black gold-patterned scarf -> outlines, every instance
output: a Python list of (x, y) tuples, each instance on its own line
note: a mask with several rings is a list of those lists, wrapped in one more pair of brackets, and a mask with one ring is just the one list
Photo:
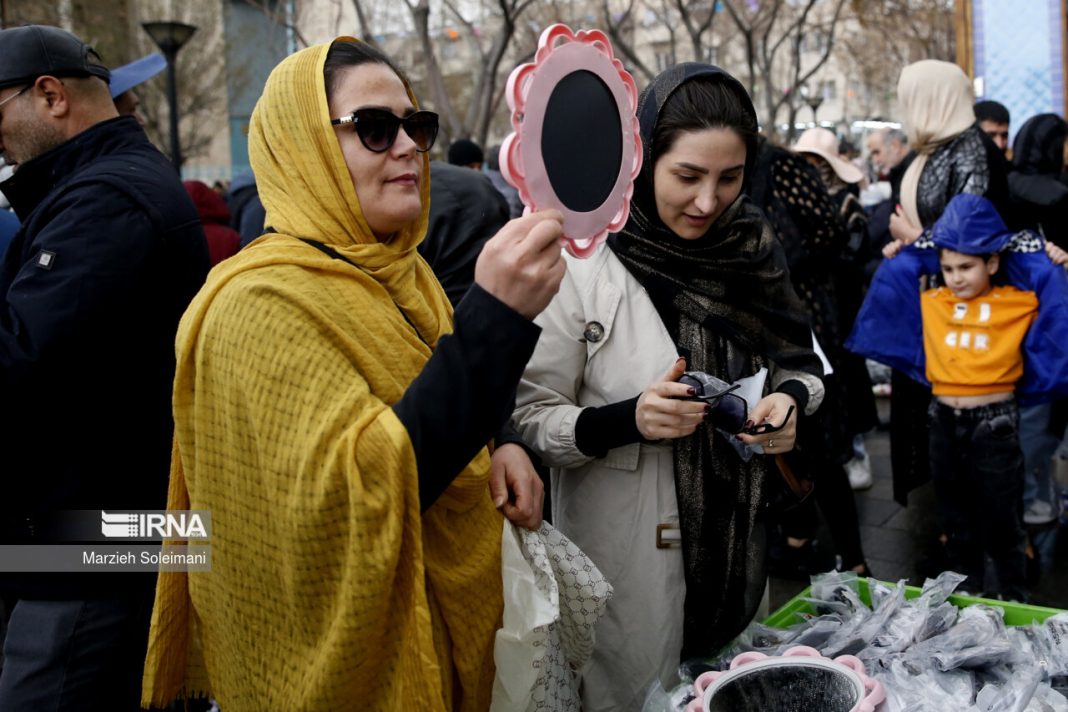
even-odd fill
[[(663, 224), (656, 212), (650, 151), (652, 133), (664, 102), (683, 83), (697, 78), (728, 83), (754, 116), (755, 112), (742, 86), (722, 69), (691, 63), (679, 65), (658, 76), (640, 99), (638, 113), (646, 155), (642, 172), (636, 182), (630, 217), (622, 232), (609, 237), (608, 245), (645, 288), (691, 370), (704, 371), (729, 382), (751, 375), (773, 360), (779, 367), (823, 374), (813, 350), (807, 313), (791, 286), (783, 252), (761, 213), (743, 196), (734, 202), (699, 240), (682, 240)], [(674, 441), (675, 479), (682, 533), (686, 586), (683, 658), (712, 654), (741, 631), (756, 611), (766, 582), (764, 530), (762, 520), (768, 472), (775, 465), (759, 455), (745, 464), (721, 433), (702, 425), (694, 435)], [(755, 156), (755, 146), (747, 146), (747, 173)]]

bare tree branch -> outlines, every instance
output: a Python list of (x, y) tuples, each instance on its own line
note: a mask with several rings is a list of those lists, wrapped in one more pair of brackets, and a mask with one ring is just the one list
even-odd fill
[(834, 45), (836, 29), (846, 0), (838, 0), (833, 16), (827, 24), (826, 41), (819, 59), (806, 71), (802, 73), (800, 50), (800, 34), (803, 30), (803, 26), (797, 26), (798, 36), (796, 43), (798, 50), (795, 56), (795, 63), (793, 67), (793, 83), (778, 101), (773, 111), (775, 116), (784, 104), (790, 107), (789, 137), (792, 138), (794, 130), (794, 119), (796, 115), (796, 107), (792, 101), (794, 93), (800, 87), (806, 84), (829, 59)]
[(426, 79), (429, 91), (439, 114), (443, 117), (446, 139), (451, 139), (464, 134), (464, 128), (452, 105), (440, 66), (437, 60), (430, 34), (429, 21), (430, 8), (428, 0), (404, 0), (411, 13), (416, 35), (420, 43), (426, 68)]
[(607, 33), (612, 41), (613, 47), (617, 50), (627, 59), (631, 66), (643, 75), (649, 83), (657, 76), (636, 54), (632, 42), (626, 39), (622, 33), (624, 28), (630, 20), (635, 0), (630, 0), (626, 10), (622, 15), (618, 23), (612, 21), (612, 13), (607, 0), (602, 0), (602, 13)]
[[(294, 38), (300, 47), (305, 47), (309, 46), (306, 39), (295, 22), (291, 22), (287, 20), (284, 10), (281, 9), (279, 4), (269, 4), (261, 0), (243, 0), (244, 4), (259, 11), (273, 23), (293, 33)], [(355, 3), (359, 0), (353, 0)]]
[(756, 47), (753, 23), (745, 18), (742, 11), (738, 10), (734, 5), (735, 0), (721, 0), (742, 36), (745, 44), (745, 54), (748, 78), (748, 89), (751, 96), (756, 96)]
[(375, 38), (375, 34), (368, 20), (365, 9), (361, 0), (352, 0), (359, 24), (362, 36), (362, 40), (380, 50), (380, 46)]
[[(770, 54), (774, 56), (778, 51), (783, 42), (789, 39), (799, 47), (803, 37), (804, 29), (808, 16), (817, 0), (809, 0), (800, 14), (783, 32), (779, 39), (772, 45)], [(769, 32), (771, 26), (769, 23)]]
[(498, 32), (484, 62), (485, 70), (480, 78), (481, 93), (477, 95), (479, 113), (475, 128), (480, 143), (485, 144), (488, 135), (494, 108), (497, 104), (495, 98), (500, 65), (515, 33), (517, 19), (530, 5), (529, 1), (518, 3), (499, 0), (503, 26)]

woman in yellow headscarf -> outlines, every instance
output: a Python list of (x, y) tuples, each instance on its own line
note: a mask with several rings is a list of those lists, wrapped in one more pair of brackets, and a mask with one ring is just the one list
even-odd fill
[(211, 573), (162, 573), (158, 584), (142, 702), (164, 706), (177, 696), (212, 694), (225, 710), (486, 710), (493, 678), (492, 641), (501, 616), (500, 515), (532, 528), (540, 522), (541, 489), (529, 463), (515, 445), (498, 448), (492, 459), (485, 445), (510, 414), (510, 397), (539, 334), (531, 321), (555, 293), (564, 269), (558, 246), (560, 215), (539, 213), (510, 222), (488, 243), (476, 267), (475, 283), (454, 314), (428, 265), (415, 252), (428, 223), (428, 152), (437, 133), (437, 115), (419, 110), (402, 74), (382, 54), (347, 37), (291, 55), (273, 71), (252, 117), (248, 148), (267, 216), (267, 234), (214, 270), (179, 325), (174, 405), (176, 439), (168, 508), (211, 510)]

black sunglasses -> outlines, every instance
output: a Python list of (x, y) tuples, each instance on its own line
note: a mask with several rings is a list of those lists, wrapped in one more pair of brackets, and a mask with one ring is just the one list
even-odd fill
[(418, 111), (401, 118), (386, 110), (377, 108), (356, 109), (352, 114), (331, 120), (331, 124), (336, 126), (352, 124), (363, 145), (370, 151), (378, 153), (387, 151), (394, 143), (402, 125), (406, 133), (415, 143), (418, 152), (428, 152), (434, 144), (439, 128), (439, 115), (429, 111)]
[(750, 435), (756, 435), (775, 432), (783, 429), (788, 422), (794, 410), (794, 406), (791, 405), (781, 425), (776, 426), (769, 422), (762, 423), (748, 428), (744, 428), (743, 432)]
[(744, 433), (752, 435), (769, 433), (784, 429), (795, 408), (791, 405), (781, 425), (775, 425), (771, 423), (764, 423), (745, 428), (748, 417), (748, 412), (746, 400), (732, 392), (740, 388), (740, 384), (729, 385), (720, 379), (702, 372), (686, 372), (678, 381), (683, 384), (692, 387), (696, 393), (685, 400), (702, 401), (711, 404), (711, 411), (705, 419), (714, 426), (730, 434)]

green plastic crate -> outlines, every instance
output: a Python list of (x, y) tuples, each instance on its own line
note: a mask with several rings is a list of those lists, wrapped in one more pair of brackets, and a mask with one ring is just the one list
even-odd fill
[[(1062, 612), (1058, 609), (1013, 603), (968, 596), (951, 595), (948, 600), (959, 608), (977, 604), (983, 604), (1004, 609), (1005, 624), (1013, 626), (1021, 626), (1044, 621), (1052, 615)], [(809, 602), (801, 599), (811, 596), (811, 587), (808, 587), (769, 616), (764, 622), (768, 626), (776, 628), (786, 628), (798, 622), (797, 614), (814, 613), (814, 609)], [(871, 600), (867, 579), (859, 578), (859, 596), (866, 605), (871, 606)], [(921, 593), (921, 587), (906, 586), (906, 599), (918, 598)]]

